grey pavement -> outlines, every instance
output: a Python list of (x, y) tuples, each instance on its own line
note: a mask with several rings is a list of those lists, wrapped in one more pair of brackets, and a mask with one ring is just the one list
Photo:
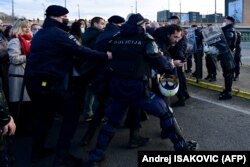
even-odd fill
[[(239, 80), (237, 81), (233, 81), (233, 89), (235, 90), (239, 90), (250, 94), (250, 42), (244, 42), (241, 44), (242, 50), (242, 64), (240, 67), (240, 71)], [(217, 62), (218, 69), (217, 72), (217, 81), (213, 82), (210, 82), (203, 79), (199, 80), (200, 81), (206, 84), (223, 87), (224, 85), (224, 79), (222, 74), (222, 70), (220, 64), (220, 62)], [(204, 79), (207, 75), (207, 70), (205, 66), (205, 61), (203, 58), (203, 77)], [(187, 74), (186, 76), (188, 80), (190, 80), (194, 81), (196, 79), (194, 78), (193, 78), (191, 74)], [(196, 67), (193, 67), (193, 72), (195, 68)], [(194, 66), (195, 66), (194, 62), (193, 65)]]

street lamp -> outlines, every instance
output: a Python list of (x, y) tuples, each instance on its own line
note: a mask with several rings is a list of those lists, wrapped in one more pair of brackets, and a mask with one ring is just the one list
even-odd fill
[(80, 19), (80, 9), (79, 4), (77, 4), (78, 10), (78, 19)]
[(180, 1), (180, 23), (181, 21), (181, 0)]
[(44, 13), (43, 11), (44, 18), (45, 20), (45, 7), (44, 3), (42, 3), (43, 9)]

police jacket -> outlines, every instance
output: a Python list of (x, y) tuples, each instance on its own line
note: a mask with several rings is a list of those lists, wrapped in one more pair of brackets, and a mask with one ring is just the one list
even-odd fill
[(223, 32), (229, 47), (231, 51), (235, 51), (234, 50), (236, 46), (237, 35), (235, 30), (233, 24), (229, 24), (227, 25), (223, 27), (222, 26), (222, 30)]
[(228, 50), (228, 51), (219, 55), (218, 54), (218, 59), (220, 60), (222, 68), (224, 72), (226, 71), (228, 72), (235, 68), (235, 63), (234, 58), (232, 54), (234, 52), (236, 45), (236, 32), (233, 26), (233, 24), (229, 24), (223, 27), (222, 26), (222, 30), (224, 35), (229, 48), (231, 51)]
[(166, 57), (160, 54), (157, 44), (155, 42), (153, 37), (145, 32), (144, 30), (137, 26), (126, 23), (122, 25), (120, 33), (115, 36), (112, 41), (111, 47), (112, 55), (112, 60), (110, 64), (110, 69), (112, 73), (116, 78), (129, 79), (133, 79), (140, 80), (150, 73), (151, 67), (156, 68), (160, 73), (169, 72), (173, 68), (167, 60), (166, 62)]
[(64, 24), (50, 18), (46, 18), (43, 25), (43, 29), (39, 30), (39, 31), (33, 39), (31, 45), (30, 51), (30, 55), (28, 56), (27, 61), (25, 72), (25, 76), (38, 76), (40, 75), (51, 76), (63, 79), (68, 71), (73, 68), (73, 57), (75, 56), (97, 61), (100, 60), (108, 60), (108, 57), (106, 53), (95, 51), (83, 46), (76, 45), (76, 40), (73, 36), (68, 34), (65, 30), (66, 29)]
[(241, 41), (241, 33), (238, 31), (236, 31), (237, 38), (235, 48), (235, 56), (240, 57), (241, 57), (241, 45), (240, 47)]
[(202, 54), (203, 56), (203, 37), (202, 32), (200, 28), (196, 28), (198, 29), (195, 29), (195, 40), (197, 48), (196, 53), (198, 54)]
[(113, 37), (115, 35), (120, 31), (120, 28), (110, 23), (108, 23), (105, 28), (103, 32), (97, 37), (95, 44), (95, 49), (99, 50), (100, 51), (107, 51), (108, 43)]

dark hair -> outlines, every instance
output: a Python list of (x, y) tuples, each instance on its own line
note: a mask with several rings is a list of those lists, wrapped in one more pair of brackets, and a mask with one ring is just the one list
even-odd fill
[(34, 23), (31, 25), (31, 29), (33, 29), (33, 27), (38, 25), (39, 27), (40, 25), (36, 23)]
[(182, 30), (182, 28), (178, 25), (167, 25), (169, 26), (160, 27), (156, 29), (154, 34), (155, 34), (154, 36), (159, 46), (162, 50), (164, 53), (167, 49), (166, 48), (166, 46), (170, 45), (169, 37), (177, 31), (177, 32), (181, 32)]
[(76, 22), (72, 23), (70, 30), (70, 34), (73, 35), (79, 39), (81, 36), (81, 22)]
[(178, 32), (182, 31), (182, 27), (178, 25), (169, 25), (167, 26), (166, 27), (166, 31), (168, 35), (172, 35), (173, 34), (177, 31)]
[(91, 26), (94, 26), (94, 23), (98, 23), (102, 20), (105, 20), (101, 17), (94, 17), (93, 19), (92, 17), (90, 24), (91, 22)]
[(3, 33), (5, 37), (9, 40), (10, 38), (10, 34), (9, 34), (12, 27), (12, 25), (9, 25), (9, 27), (8, 25)]

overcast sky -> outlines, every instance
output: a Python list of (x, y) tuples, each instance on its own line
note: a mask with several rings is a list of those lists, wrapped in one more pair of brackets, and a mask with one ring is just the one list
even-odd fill
[[(127, 14), (135, 11), (136, 5), (136, 0), (13, 0), (14, 2), (14, 10), (15, 16), (21, 17), (23, 16), (29, 19), (38, 18), (42, 19), (44, 15), (44, 10), (50, 5), (54, 4), (64, 6), (66, 1), (66, 6), (70, 13), (68, 14), (69, 20), (78, 19), (79, 13), (81, 18), (90, 19), (95, 16), (100, 16), (106, 19), (115, 14), (126, 18)], [(165, 10), (170, 9), (171, 12), (180, 12), (180, 5), (181, 7), (181, 12), (197, 11), (203, 14), (210, 14), (215, 12), (215, 0), (137, 0), (137, 12), (142, 14), (145, 17), (151, 20), (156, 20), (157, 15), (157, 11)], [(11, 15), (12, 11), (12, 0), (0, 0), (0, 11)], [(217, 0), (217, 13), (221, 13), (224, 15), (224, 0)], [(78, 5), (79, 9), (80, 12), (78, 12)]]

